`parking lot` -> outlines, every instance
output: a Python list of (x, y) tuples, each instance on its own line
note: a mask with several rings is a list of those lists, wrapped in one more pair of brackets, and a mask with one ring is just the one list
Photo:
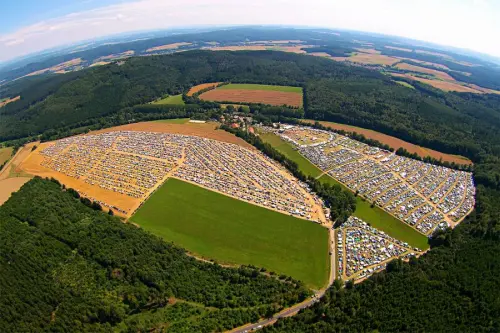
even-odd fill
[[(297, 180), (283, 167), (259, 152), (234, 144), (193, 136), (163, 133), (127, 131), (119, 131), (92, 135), (72, 137), (60, 140), (41, 151), (43, 157), (42, 166), (79, 180), (87, 184), (144, 201), (167, 177), (175, 177), (236, 198), (290, 215), (320, 223), (326, 222), (325, 209), (322, 201), (303, 183)], [(131, 214), (130, 207), (117, 207), (103, 198), (90, 197), (104, 205), (125, 214)]]
[(425, 235), (431, 235), (436, 229), (448, 226), (453, 227), (460, 222), (472, 211), (475, 201), (475, 188), (473, 178), (471, 173), (434, 165), (396, 155), (392, 152), (377, 148), (338, 134), (308, 127), (286, 125), (281, 128), (270, 130), (293, 145), (304, 156), (321, 169), (353, 191), (380, 207)]

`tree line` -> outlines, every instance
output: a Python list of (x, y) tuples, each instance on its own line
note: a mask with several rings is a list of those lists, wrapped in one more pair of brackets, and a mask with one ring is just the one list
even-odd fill
[[(310, 293), (301, 282), (288, 278), (286, 283), (262, 274), (255, 267), (225, 268), (217, 264), (204, 263), (187, 256), (184, 250), (136, 227), (122, 221), (82, 202), (71, 189), (65, 189), (56, 181), (45, 180), (37, 177), (26, 184), (0, 208), (0, 289), (2, 290), (0, 328), (1, 332), (40, 331), (78, 331), (97, 332), (115, 330), (123, 323), (142, 331), (170, 323), (178, 324), (172, 332), (185, 332), (184, 327), (192, 327), (199, 331), (222, 331), (262, 317), (305, 299)], [(186, 302), (186, 313), (176, 310), (175, 304)], [(192, 316), (183, 317), (193, 311)]]
[(298, 179), (306, 183), (324, 202), (330, 210), (330, 219), (339, 225), (346, 221), (349, 216), (353, 214), (356, 208), (356, 200), (353, 194), (349, 191), (345, 190), (339, 185), (335, 184), (333, 185), (321, 182), (314, 177), (305, 175), (299, 168), (296, 162), (293, 161), (254, 134), (238, 129), (234, 129), (224, 124), (219, 127), (241, 138), (258, 149), (269, 157), (280, 163)]

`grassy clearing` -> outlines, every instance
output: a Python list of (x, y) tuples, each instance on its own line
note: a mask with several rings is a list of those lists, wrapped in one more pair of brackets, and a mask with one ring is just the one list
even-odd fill
[(4, 148), (0, 148), (0, 165), (2, 165), (11, 158), (13, 150), (13, 148), (11, 147), (8, 147)]
[(251, 264), (277, 273), (291, 276), (302, 281), (312, 288), (320, 288), (327, 283), (329, 272), (328, 231), (319, 225), (263, 208), (175, 179), (169, 179), (136, 213), (130, 220), (143, 228), (196, 254), (208, 258), (213, 258), (222, 263), (243, 264)]
[(272, 145), (276, 149), (290, 159), (297, 163), (301, 171), (307, 175), (317, 177), (322, 174), (322, 171), (303, 156), (289, 144), (278, 136), (274, 134), (270, 133), (264, 133), (259, 135), (261, 136), (262, 140)]
[[(385, 232), (389, 235), (402, 241), (406, 242), (412, 246), (422, 249), (426, 249), (430, 246), (427, 243), (427, 237), (421, 234), (409, 226), (378, 207), (371, 207), (371, 203), (363, 200), (361, 197), (357, 197), (357, 202), (356, 209), (354, 216), (362, 219), (374, 227)], [(263, 140), (269, 143), (276, 149), (284, 154), (289, 158), (298, 163), (300, 169), (306, 174), (315, 177), (321, 175), (322, 171), (305, 158), (288, 143), (277, 136), (273, 134), (266, 133), (260, 135)], [(327, 183), (332, 185), (336, 184), (341, 186), (348, 191), (349, 189), (325, 173), (318, 179), (322, 182)]]
[(404, 81), (400, 81), (394, 80), (394, 82), (401, 85), (411, 89), (415, 89), (412, 85)]
[(216, 88), (221, 90), (234, 89), (257, 90), (278, 91), (287, 92), (302, 93), (302, 87), (280, 86), (269, 85), (251, 84), (229, 84)]
[(424, 250), (429, 248), (427, 241), (427, 237), (421, 234), (411, 227), (397, 219), (380, 208), (376, 206), (372, 208), (370, 203), (368, 201), (364, 201), (358, 196), (356, 210), (353, 215), (367, 222), (372, 226), (387, 233), (390, 236), (400, 240), (406, 242), (412, 246), (417, 247)]
[(167, 119), (157, 120), (153, 122), (160, 123), (164, 123), (179, 124), (183, 124), (187, 123), (190, 119), (191, 118), (178, 118), (174, 119)]
[(177, 105), (185, 105), (185, 103), (182, 98), (182, 95), (180, 94), (178, 95), (169, 96), (160, 100), (153, 102), (153, 104), (158, 104)]

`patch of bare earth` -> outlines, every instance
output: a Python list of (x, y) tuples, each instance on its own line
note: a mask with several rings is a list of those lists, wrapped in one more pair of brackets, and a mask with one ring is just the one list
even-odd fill
[(257, 90), (237, 89), (216, 89), (204, 93), (199, 96), (201, 100), (215, 101), (241, 103), (260, 103), (278, 106), (285, 105), (296, 107), (300, 107), (302, 104), (302, 96), (300, 93), (276, 91)]

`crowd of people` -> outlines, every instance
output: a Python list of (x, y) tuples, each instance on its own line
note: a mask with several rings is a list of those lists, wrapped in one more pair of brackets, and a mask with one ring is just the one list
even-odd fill
[[(60, 140), (40, 152), (44, 157), (42, 165), (91, 185), (139, 199), (144, 199), (169, 176), (175, 177), (233, 197), (288, 214), (321, 223), (326, 221), (326, 212), (323, 202), (303, 183), (294, 178), (288, 171), (258, 151), (252, 150), (233, 144), (194, 136), (160, 133), (125, 131), (120, 131), (91, 135), (72, 137)], [(97, 198), (101, 202), (109, 206), (104, 200)]]
[[(471, 173), (434, 165), (409, 158), (396, 155), (386, 150), (371, 146), (342, 135), (308, 127), (287, 125), (285, 128), (277, 129), (274, 132), (293, 144), (301, 153), (313, 163), (350, 189), (382, 208), (426, 235), (433, 233), (437, 228), (441, 228), (460, 222), (473, 208), (475, 201), (475, 188), (473, 178)], [(311, 143), (297, 139), (301, 137), (322, 138)]]
[(408, 244), (395, 239), (380, 231), (372, 227), (357, 217), (351, 216), (337, 231), (337, 268), (338, 276), (346, 280), (354, 279), (354, 281), (366, 278), (372, 274), (385, 268), (388, 262), (393, 259), (401, 257), (419, 254), (421, 250), (417, 248), (411, 248)]

